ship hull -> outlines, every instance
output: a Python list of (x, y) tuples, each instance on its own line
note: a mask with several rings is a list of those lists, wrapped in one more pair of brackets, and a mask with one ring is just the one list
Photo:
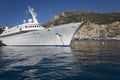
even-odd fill
[(21, 33), (5, 36), (1, 36), (0, 39), (1, 40), (3, 44), (8, 45), (33, 45), (48, 46), (69, 46), (72, 39), (74, 35), (82, 25), (83, 23), (81, 22), (79, 23), (75, 23), (67, 24), (63, 25), (50, 28), (44, 29), (37, 31), (23, 32), (19, 32)]

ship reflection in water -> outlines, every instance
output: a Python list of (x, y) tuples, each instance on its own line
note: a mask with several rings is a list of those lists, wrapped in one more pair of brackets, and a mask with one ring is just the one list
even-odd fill
[(80, 41), (78, 42), (73, 42), (75, 43), (71, 46), (75, 46), (73, 48), (67, 47), (53, 47), (29, 46), (6, 46), (0, 47), (0, 80), (84, 80), (82, 79), (87, 80), (89, 79), (92, 80), (100, 79), (99, 80), (103, 79), (106, 80), (119, 80), (120, 78), (119, 73), (120, 75), (120, 42), (118, 41), (103, 41), (105, 42), (99, 41)]

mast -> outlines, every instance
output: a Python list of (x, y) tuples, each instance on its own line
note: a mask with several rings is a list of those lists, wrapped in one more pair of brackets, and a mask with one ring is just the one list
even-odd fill
[(35, 11), (34, 12), (34, 8), (31, 8), (32, 7), (28, 6), (29, 11), (28, 9), (29, 13), (31, 13), (33, 19), (33, 23), (34, 23), (38, 24), (37, 15)]

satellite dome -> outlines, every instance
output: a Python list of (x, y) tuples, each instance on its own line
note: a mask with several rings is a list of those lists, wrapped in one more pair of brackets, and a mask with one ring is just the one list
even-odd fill
[(32, 19), (28, 19), (28, 23), (32, 23), (34, 21)]

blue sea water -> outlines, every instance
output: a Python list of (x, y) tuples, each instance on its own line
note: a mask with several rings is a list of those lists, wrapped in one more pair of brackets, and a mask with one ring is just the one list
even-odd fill
[(43, 46), (4, 46), (0, 47), (0, 80), (120, 80), (120, 41), (81, 41), (77, 42), (74, 42), (73, 47), (61, 47), (47, 46), (41, 47)]

